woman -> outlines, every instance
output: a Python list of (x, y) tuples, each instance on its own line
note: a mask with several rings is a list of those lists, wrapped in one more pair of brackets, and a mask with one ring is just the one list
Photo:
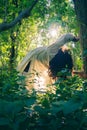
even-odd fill
[[(41, 88), (41, 90), (47, 86), (47, 85), (52, 83), (53, 80), (52, 79), (48, 74), (48, 70), (50, 61), (54, 58), (57, 53), (59, 48), (67, 43), (72, 41), (77, 42), (78, 40), (78, 38), (73, 35), (69, 33), (64, 35), (59, 38), (58, 39), (54, 44), (52, 44), (49, 46), (40, 47), (30, 51), (24, 58), (17, 68), (17, 70), (18, 70), (20, 74), (22, 74), (26, 76), (26, 87), (29, 91), (31, 87), (32, 88), (39, 89)], [(64, 48), (62, 48), (62, 51), (64, 51)], [(68, 63), (67, 64), (68, 66)]]
[(49, 63), (49, 68), (50, 76), (54, 78), (52, 79), (56, 79), (56, 77), (61, 77), (65, 78), (69, 72), (72, 72), (73, 65), (73, 61), (70, 51), (67, 46), (64, 45), (63, 47), (59, 48), (57, 53), (52, 59)]

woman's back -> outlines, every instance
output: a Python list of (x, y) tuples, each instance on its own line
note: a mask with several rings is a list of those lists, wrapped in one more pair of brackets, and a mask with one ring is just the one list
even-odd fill
[(64, 69), (72, 70), (73, 65), (73, 61), (71, 56), (68, 50), (62, 51), (61, 47), (58, 51), (58, 52), (53, 59), (49, 62), (49, 66), (51, 66), (49, 68), (53, 76), (53, 77), (57, 77), (57, 73)]

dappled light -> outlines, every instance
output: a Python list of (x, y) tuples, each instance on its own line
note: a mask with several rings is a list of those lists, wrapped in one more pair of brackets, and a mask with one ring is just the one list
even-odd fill
[(0, 0), (0, 130), (87, 130), (87, 1), (85, 0)]
[[(27, 80), (26, 81), (27, 87), (25, 87), (29, 90), (31, 88), (36, 88), (34, 89), (38, 90), (44, 87), (45, 88), (47, 88), (45, 87), (53, 83), (54, 83), (55, 79), (53, 81), (53, 78), (49, 76), (48, 72), (49, 70), (49, 64), (52, 58), (58, 53), (58, 49), (62, 46), (63, 46), (62, 48), (63, 52), (69, 49), (66, 48), (68, 48), (65, 44), (78, 38), (75, 37), (75, 36), (69, 33), (67, 34), (66, 34), (57, 39), (58, 40), (54, 43), (48, 46), (40, 47), (37, 48), (32, 50), (29, 52), (28, 53), (21, 62), (18, 66), (17, 69), (19, 72), (20, 73), (25, 75)], [(26, 66), (30, 63), (29, 67), (26, 73), (25, 74), (25, 70)], [(33, 82), (35, 83), (30, 84), (29, 82), (30, 78), (31, 80), (30, 82), (34, 81)], [(31, 73), (31, 78), (29, 76)], [(43, 89), (42, 90), (43, 92)]]
[(50, 25), (47, 31), (46, 37), (47, 36), (49, 40), (49, 44), (51, 44), (55, 42), (58, 38), (59, 37), (61, 36), (63, 31), (63, 27), (60, 25), (56, 23), (54, 23)]
[(50, 29), (50, 33), (52, 37), (55, 37), (57, 35), (57, 31), (53, 29)]

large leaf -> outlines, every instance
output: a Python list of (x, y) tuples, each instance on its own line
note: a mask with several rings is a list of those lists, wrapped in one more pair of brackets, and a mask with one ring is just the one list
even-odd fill
[(72, 100), (70, 100), (66, 102), (63, 106), (63, 110), (64, 114), (69, 114), (76, 111), (77, 110), (81, 109), (83, 105), (81, 102), (76, 102)]
[(42, 106), (38, 106), (38, 105), (34, 107), (35, 111), (36, 111), (41, 115), (45, 115), (43, 116), (48, 115), (46, 114), (50, 111), (49, 110), (48, 108), (43, 108)]
[(8, 118), (6, 118), (2, 117), (1, 119), (0, 117), (0, 125), (9, 125), (10, 122)]
[(65, 106), (63, 106), (65, 103), (65, 101), (57, 101), (53, 103), (52, 102), (51, 112), (54, 114), (59, 113), (57, 112), (63, 111), (63, 107)]
[(68, 100), (70, 101), (58, 101), (53, 103), (52, 112), (55, 113), (59, 112), (60, 111), (64, 111), (62, 112), (66, 115), (67, 114), (69, 114), (73, 112), (82, 108), (83, 104), (81, 102), (77, 102), (73, 100)]
[(35, 103), (36, 99), (37, 98), (29, 98), (29, 99), (25, 101), (25, 105), (28, 107), (29, 107)]
[(18, 101), (14, 102), (9, 102), (2, 100), (0, 100), (0, 114), (3, 115), (7, 115), (5, 114), (10, 115), (14, 115), (21, 111), (23, 108), (23, 102)]

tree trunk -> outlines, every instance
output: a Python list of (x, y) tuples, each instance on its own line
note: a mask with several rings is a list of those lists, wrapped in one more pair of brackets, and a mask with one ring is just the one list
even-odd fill
[(87, 0), (73, 0), (74, 2), (75, 9), (77, 17), (77, 19), (79, 27), (79, 32), (81, 45), (83, 60), (83, 68), (85, 73), (87, 74)]
[(11, 38), (11, 42), (10, 55), (10, 69), (11, 71), (14, 67), (15, 59), (15, 42), (16, 36), (15, 38), (14, 34), (13, 32), (10, 36)]

